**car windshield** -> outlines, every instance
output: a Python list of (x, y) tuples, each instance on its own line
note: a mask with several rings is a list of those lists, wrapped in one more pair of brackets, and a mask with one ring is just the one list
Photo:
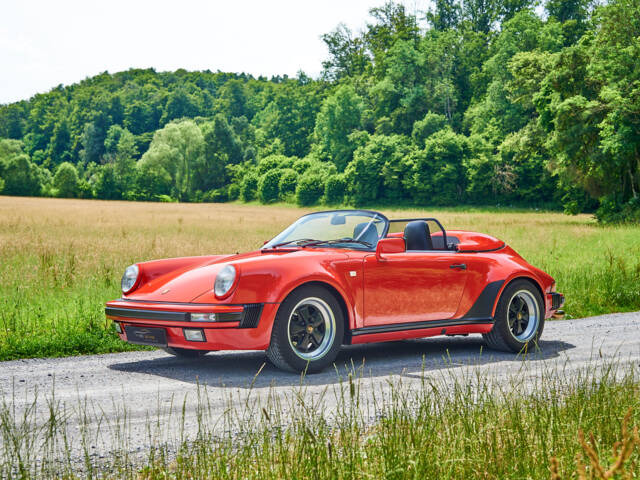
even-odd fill
[(374, 249), (378, 241), (388, 231), (388, 220), (382, 215), (376, 212), (353, 210), (334, 211), (313, 213), (302, 217), (266, 244), (263, 249), (291, 246), (309, 247), (316, 246), (321, 247), (329, 245), (341, 248), (367, 249)]

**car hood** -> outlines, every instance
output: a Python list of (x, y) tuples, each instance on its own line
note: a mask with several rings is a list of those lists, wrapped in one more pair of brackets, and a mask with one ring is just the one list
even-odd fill
[(281, 268), (286, 264), (299, 262), (303, 257), (308, 260), (313, 257), (318, 257), (319, 263), (336, 256), (347, 257), (344, 253), (329, 249), (278, 249), (266, 251), (257, 251), (241, 254), (219, 256), (198, 264), (169, 271), (149, 281), (144, 283), (129, 295), (122, 297), (131, 300), (174, 303), (193, 302), (200, 297), (197, 303), (202, 303), (204, 298), (212, 303), (220, 303), (212, 293), (216, 276), (224, 266), (231, 264), (236, 268), (239, 279), (236, 291), (240, 290), (244, 287), (254, 288), (254, 283), (269, 285), (278, 280)]

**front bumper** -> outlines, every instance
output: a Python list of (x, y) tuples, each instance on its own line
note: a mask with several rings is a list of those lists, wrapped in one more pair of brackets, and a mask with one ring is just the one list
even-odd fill
[[(268, 303), (262, 304), (228, 305), (209, 305), (189, 303), (169, 303), (143, 302), (121, 299), (106, 303), (105, 316), (120, 325), (119, 337), (125, 341), (129, 341), (126, 334), (126, 326), (160, 327), (166, 330), (168, 346), (204, 350), (265, 350), (269, 344), (273, 322), (279, 304)], [(202, 329), (205, 336), (205, 342), (196, 342), (187, 340), (184, 333), (184, 329)], [(194, 313), (216, 313), (216, 322), (191, 321)]]

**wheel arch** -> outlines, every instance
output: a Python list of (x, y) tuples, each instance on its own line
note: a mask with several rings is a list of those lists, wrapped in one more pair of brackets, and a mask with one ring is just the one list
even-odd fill
[(541, 300), (542, 298), (542, 303), (543, 315), (545, 310), (545, 298), (543, 290), (541, 285), (536, 279), (531, 276), (523, 274), (519, 274), (509, 279), (504, 283), (502, 288), (496, 297), (493, 308), (492, 314), (495, 318), (496, 309), (504, 291), (512, 284), (517, 281), (523, 280), (526, 281), (532, 285), (540, 295)]
[(281, 303), (294, 292), (302, 288), (312, 286), (323, 288), (335, 297), (339, 304), (343, 315), (344, 329), (344, 335), (343, 344), (348, 344), (350, 341), (350, 334), (351, 330), (350, 321), (351, 317), (347, 303), (342, 293), (334, 286), (327, 282), (320, 280), (310, 280), (299, 284), (284, 295), (280, 303)]

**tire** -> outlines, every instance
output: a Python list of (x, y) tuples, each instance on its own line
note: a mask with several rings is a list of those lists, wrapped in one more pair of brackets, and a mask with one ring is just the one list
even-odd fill
[(486, 343), (492, 349), (510, 352), (525, 352), (536, 346), (544, 328), (544, 316), (545, 310), (541, 295), (531, 282), (524, 280), (516, 280), (506, 287), (499, 300), (492, 330), (483, 336)]
[(205, 350), (201, 350), (187, 349), (175, 347), (165, 347), (161, 349), (168, 353), (177, 357), (184, 358), (189, 358), (193, 359), (202, 357), (209, 351)]
[(332, 292), (320, 286), (304, 286), (292, 292), (279, 307), (274, 323), (269, 347), (266, 352), (268, 359), (277, 367), (285, 371), (315, 373), (333, 363), (340, 349), (344, 336), (344, 316), (339, 302)]

